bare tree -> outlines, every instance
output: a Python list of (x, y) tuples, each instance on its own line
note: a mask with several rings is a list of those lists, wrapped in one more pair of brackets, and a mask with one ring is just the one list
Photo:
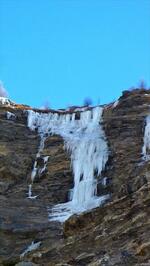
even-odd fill
[(8, 97), (8, 94), (6, 90), (3, 85), (2, 81), (0, 81), (0, 97)]
[(85, 105), (83, 106), (88, 106), (92, 105), (92, 99), (88, 97), (87, 96), (84, 100), (83, 104)]
[(49, 110), (50, 108), (50, 103), (47, 99), (44, 103), (43, 108), (45, 110)]
[(142, 89), (146, 89), (146, 83), (143, 79), (141, 80), (140, 80), (139, 84), (139, 88)]

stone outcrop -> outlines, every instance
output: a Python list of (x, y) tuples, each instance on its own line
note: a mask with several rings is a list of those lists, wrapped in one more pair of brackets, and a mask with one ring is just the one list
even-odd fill
[[(32, 169), (39, 145), (40, 139), (37, 132), (30, 131), (27, 127), (27, 112), (28, 106), (16, 105), (11, 106), (1, 105), (0, 110), (0, 265), (16, 265), (26, 266), (43, 265), (47, 266), (60, 265), (87, 265), (91, 266), (106, 265), (130, 265), (150, 265), (150, 222), (149, 218), (150, 210), (150, 162), (142, 159), (142, 150), (145, 122), (145, 118), (150, 112), (150, 90), (138, 89), (130, 92), (126, 90), (117, 102), (104, 106), (103, 123), (110, 153), (109, 158), (103, 177), (107, 177), (107, 188), (98, 187), (98, 193), (102, 194), (108, 191), (111, 196), (110, 200), (102, 206), (80, 215), (73, 215), (63, 224), (48, 221), (48, 209), (55, 204), (68, 201), (68, 191), (73, 187), (73, 177), (70, 165), (70, 157), (64, 148), (63, 138), (56, 135), (48, 137), (38, 165), (43, 166), (42, 156), (49, 156), (46, 171), (41, 175), (36, 175), (33, 187), (33, 194), (38, 197), (32, 200), (27, 198), (28, 188), (30, 181)], [(32, 250), (21, 256), (32, 243), (41, 243), (38, 248)], [(7, 112), (12, 113), (16, 116), (7, 117)]]

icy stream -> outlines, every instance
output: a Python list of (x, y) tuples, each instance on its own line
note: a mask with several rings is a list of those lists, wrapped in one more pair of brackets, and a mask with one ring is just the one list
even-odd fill
[(34, 183), (34, 180), (37, 174), (40, 176), (45, 172), (49, 156), (44, 156), (44, 157), (42, 156), (44, 164), (44, 166), (42, 168), (38, 167), (38, 160), (41, 156), (41, 152), (42, 152), (44, 148), (45, 137), (46, 136), (42, 135), (41, 136), (40, 144), (33, 167), (31, 174), (31, 183), (29, 184), (28, 193), (28, 198), (31, 199), (36, 199), (38, 196), (39, 195), (33, 196), (32, 189), (32, 187)]
[[(45, 139), (47, 135), (57, 134), (62, 136), (65, 142), (65, 147), (71, 154), (71, 161), (74, 177), (74, 187), (71, 191), (70, 196), (70, 201), (65, 203), (58, 204), (49, 212), (49, 220), (57, 220), (62, 222), (75, 213), (80, 213), (98, 206), (106, 200), (110, 195), (106, 195), (101, 197), (97, 197), (97, 181), (96, 177), (101, 175), (102, 170), (104, 170), (108, 157), (108, 150), (107, 143), (105, 139), (105, 135), (101, 125), (103, 108), (99, 107), (94, 108), (80, 113), (80, 119), (75, 119), (75, 112), (71, 114), (45, 113), (40, 113), (29, 110), (28, 113), (28, 127), (32, 130), (37, 129), (41, 137), (41, 142), (38, 155), (43, 148)], [(34, 179), (34, 172), (32, 172), (32, 182)], [(36, 164), (34, 168), (36, 172)]]

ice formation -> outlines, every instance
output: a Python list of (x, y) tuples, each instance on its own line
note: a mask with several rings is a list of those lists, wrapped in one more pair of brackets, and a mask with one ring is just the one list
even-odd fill
[(105, 176), (102, 180), (102, 182), (101, 182), (104, 187), (108, 186), (107, 185), (107, 182), (108, 178), (106, 177)]
[(32, 195), (32, 184), (29, 184), (28, 194), (28, 198), (31, 199), (36, 199), (38, 196), (37, 195), (35, 196)]
[(41, 167), (38, 167), (38, 160), (41, 156), (41, 152), (44, 148), (44, 143), (45, 139), (44, 135), (43, 137), (41, 136), (40, 144), (33, 167), (31, 174), (31, 184), (29, 184), (28, 191), (28, 198), (31, 199), (36, 199), (38, 196), (37, 195), (35, 196), (32, 195), (32, 188), (34, 181), (35, 178), (37, 174), (40, 176), (45, 172), (49, 156), (44, 156), (43, 159), (44, 165), (41, 169)]
[(7, 111), (6, 115), (8, 120), (12, 118), (15, 118), (16, 117), (15, 114), (14, 114), (11, 112)]
[(45, 156), (43, 157), (44, 165), (43, 167), (39, 169), (39, 173), (40, 175), (45, 172), (47, 165), (47, 161), (48, 163), (49, 156)]
[(79, 213), (93, 208), (98, 206), (106, 200), (110, 196), (106, 195), (101, 197), (96, 197), (97, 191), (97, 181), (96, 177), (101, 175), (102, 170), (104, 170), (106, 163), (108, 159), (108, 149), (106, 141), (104, 132), (100, 123), (102, 119), (102, 115), (103, 109), (100, 107), (96, 107), (92, 109), (84, 111), (80, 113), (80, 119), (75, 119), (76, 115), (75, 112), (70, 114), (48, 113), (41, 113), (35, 112), (31, 110), (28, 111), (28, 125), (31, 130), (37, 129), (41, 137), (41, 148), (44, 147), (44, 141), (47, 135), (56, 134), (60, 135), (64, 138), (65, 144), (66, 149), (71, 153), (71, 163), (73, 171), (74, 177), (74, 188), (70, 192), (70, 199), (68, 202), (56, 205), (52, 210), (49, 216), (50, 220), (57, 220), (62, 222), (74, 213)]
[(148, 115), (146, 119), (146, 123), (144, 135), (144, 141), (143, 145), (142, 150), (143, 159), (145, 160), (149, 160), (150, 158), (150, 115)]
[(39, 242), (34, 243), (34, 241), (30, 244), (32, 245), (29, 245), (25, 251), (20, 255), (20, 258), (22, 258), (28, 253), (39, 248), (41, 244), (41, 241)]

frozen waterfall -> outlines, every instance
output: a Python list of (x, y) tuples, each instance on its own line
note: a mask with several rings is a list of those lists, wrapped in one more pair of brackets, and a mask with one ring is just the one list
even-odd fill
[(148, 115), (146, 119), (146, 123), (144, 135), (144, 142), (142, 150), (143, 159), (145, 160), (149, 160), (150, 158), (150, 115)]
[(92, 108), (94, 109), (84, 111), (80, 113), (80, 119), (75, 119), (77, 112), (65, 114), (53, 113), (41, 113), (35, 112), (31, 110), (28, 111), (28, 125), (31, 130), (37, 129), (41, 137), (42, 146), (44, 146), (44, 141), (47, 135), (57, 134), (62, 136), (65, 142), (65, 146), (67, 150), (71, 153), (71, 163), (73, 171), (74, 177), (74, 187), (71, 191), (71, 196), (69, 202), (56, 205), (51, 211), (50, 216), (50, 220), (57, 220), (62, 222), (72, 215), (74, 213), (79, 213), (93, 208), (98, 206), (110, 196), (106, 195), (101, 197), (97, 197), (97, 181), (96, 177), (100, 175), (105, 166), (108, 159), (108, 149), (105, 137), (104, 131), (101, 124), (103, 108), (99, 107)]

